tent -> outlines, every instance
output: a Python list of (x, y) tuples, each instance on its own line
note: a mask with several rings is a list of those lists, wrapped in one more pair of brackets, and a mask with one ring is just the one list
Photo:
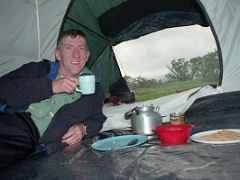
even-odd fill
[[(129, 127), (129, 121), (123, 120), (123, 114), (133, 107), (144, 104), (160, 105), (162, 115), (166, 115), (172, 112), (184, 111), (190, 122), (194, 121), (194, 131), (219, 128), (240, 128), (239, 120), (240, 110), (240, 82), (240, 63), (238, 59), (240, 55), (239, 47), (240, 37), (239, 33), (240, 19), (240, 4), (238, 0), (0, 0), (0, 7), (0, 57), (0, 76), (28, 62), (49, 59), (54, 60), (53, 52), (59, 32), (69, 28), (77, 28), (86, 32), (89, 42), (89, 47), (92, 54), (87, 66), (102, 79), (102, 84), (106, 93), (110, 91), (110, 86), (117, 84), (114, 88), (124, 92), (129, 90), (122, 78), (119, 68), (112, 50), (112, 46), (124, 41), (137, 38), (147, 34), (168, 28), (198, 24), (202, 26), (210, 26), (214, 36), (218, 49), (221, 72), (219, 82), (219, 87), (215, 88), (209, 86), (201, 87), (153, 100), (117, 106), (104, 107), (104, 112), (108, 118), (102, 130), (105, 139), (108, 134), (105, 130)], [(66, 156), (61, 152), (45, 158), (41, 156), (32, 157), (14, 167), (0, 171), (1, 179), (162, 179), (236, 179), (239, 173), (239, 143), (225, 146), (214, 146), (196, 143), (186, 148), (183, 146), (161, 147), (157, 144), (148, 144), (139, 148), (113, 153), (102, 153), (94, 152), (89, 146), (93, 140), (82, 143), (77, 152)], [(168, 117), (163, 120), (167, 121)]]
[[(181, 93), (168, 97), (164, 97), (159, 100), (162, 106), (166, 105), (162, 112), (167, 114), (172, 111), (186, 111), (191, 104), (198, 98), (204, 96), (212, 94), (238, 91), (240, 88), (240, 83), (235, 83), (240, 81), (240, 64), (237, 60), (240, 54), (239, 49), (239, 21), (240, 5), (237, 0), (222, 0), (218, 1), (202, 0), (170, 0), (166, 1), (162, 0), (116, 0), (112, 1), (106, 0), (67, 0), (63, 1), (55, 0), (2, 0), (0, 8), (0, 20), (2, 24), (0, 28), (0, 76), (28, 62), (46, 59), (54, 60), (53, 53), (59, 32), (65, 29), (73, 28), (77, 28), (86, 32), (89, 42), (89, 46), (91, 53), (91, 57), (87, 65), (93, 72), (102, 78), (102, 84), (106, 93), (110, 91), (110, 89), (113, 85), (118, 84), (114, 88), (127, 93), (129, 90), (124, 80), (122, 82), (122, 76), (113, 52), (112, 46), (124, 41), (137, 38), (153, 32), (168, 28), (198, 24), (202, 26), (210, 26), (216, 41), (219, 55), (220, 67), (221, 73), (219, 81), (219, 86), (216, 90), (208, 87), (203, 88), (192, 96), (189, 102), (189, 96), (197, 89)], [(118, 113), (122, 118), (122, 113), (132, 106), (128, 106)], [(107, 111), (105, 113), (116, 114), (115, 110)], [(147, 103), (155, 103), (151, 101)]]

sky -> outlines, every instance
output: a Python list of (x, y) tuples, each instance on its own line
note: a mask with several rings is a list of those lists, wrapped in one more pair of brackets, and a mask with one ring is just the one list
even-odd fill
[(217, 49), (215, 41), (212, 33), (209, 27), (202, 27), (198, 25), (190, 26), (167, 29), (144, 36), (138, 39), (125, 42), (119, 44), (114, 47), (114, 51), (122, 74), (123, 76), (128, 75), (132, 77), (137, 77), (139, 76), (150, 79), (155, 78), (160, 79), (164, 77), (169, 71), (167, 67), (172, 60), (176, 60), (182, 58), (189, 60), (194, 57), (202, 56)]

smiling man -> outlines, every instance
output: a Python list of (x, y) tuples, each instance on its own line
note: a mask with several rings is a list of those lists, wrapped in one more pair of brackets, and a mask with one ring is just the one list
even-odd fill
[(0, 138), (0, 159), (4, 161), (12, 157), (16, 159), (27, 155), (35, 151), (35, 148), (40, 146), (46, 148), (49, 153), (56, 151), (58, 148), (79, 143), (85, 138), (95, 136), (101, 129), (106, 118), (102, 111), (102, 107), (104, 100), (104, 93), (99, 82), (96, 82), (96, 90), (94, 94), (88, 95), (83, 95), (75, 90), (79, 83), (78, 78), (81, 73), (91, 73), (88, 69), (84, 67), (90, 55), (87, 45), (87, 39), (85, 34), (78, 30), (73, 29), (65, 31), (59, 35), (55, 52), (56, 62), (45, 60), (38, 62), (34, 62), (24, 65), (18, 69), (5, 75), (0, 78), (0, 111), (0, 136), (4, 138)]

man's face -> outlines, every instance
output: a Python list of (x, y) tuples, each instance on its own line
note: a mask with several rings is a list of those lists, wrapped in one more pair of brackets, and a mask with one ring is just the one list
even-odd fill
[(69, 36), (68, 36), (64, 38), (63, 37), (60, 47), (55, 52), (56, 57), (60, 62), (60, 73), (63, 75), (67, 75), (73, 77), (77, 77), (83, 68), (88, 59), (90, 54), (86, 45), (86, 39), (80, 36), (73, 37)]

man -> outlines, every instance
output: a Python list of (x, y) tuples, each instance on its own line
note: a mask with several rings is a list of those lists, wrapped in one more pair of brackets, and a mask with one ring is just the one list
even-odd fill
[(88, 48), (86, 35), (81, 31), (72, 29), (65, 31), (59, 35), (55, 52), (57, 62), (52, 62), (45, 60), (38, 62), (34, 62), (24, 65), (18, 69), (5, 75), (0, 78), (0, 110), (2, 111), (0, 114), (0, 159), (4, 160), (10, 157), (13, 159), (21, 158), (35, 151), (36, 147), (46, 148), (49, 153), (56, 151), (59, 147), (63, 147), (81, 142), (83, 138), (96, 135), (101, 129), (106, 118), (102, 112), (102, 107), (104, 100), (104, 93), (100, 86), (99, 82), (96, 82), (96, 92), (92, 95), (83, 95), (75, 90), (79, 83), (78, 76), (82, 73), (90, 73), (90, 71), (84, 67), (90, 55)]

